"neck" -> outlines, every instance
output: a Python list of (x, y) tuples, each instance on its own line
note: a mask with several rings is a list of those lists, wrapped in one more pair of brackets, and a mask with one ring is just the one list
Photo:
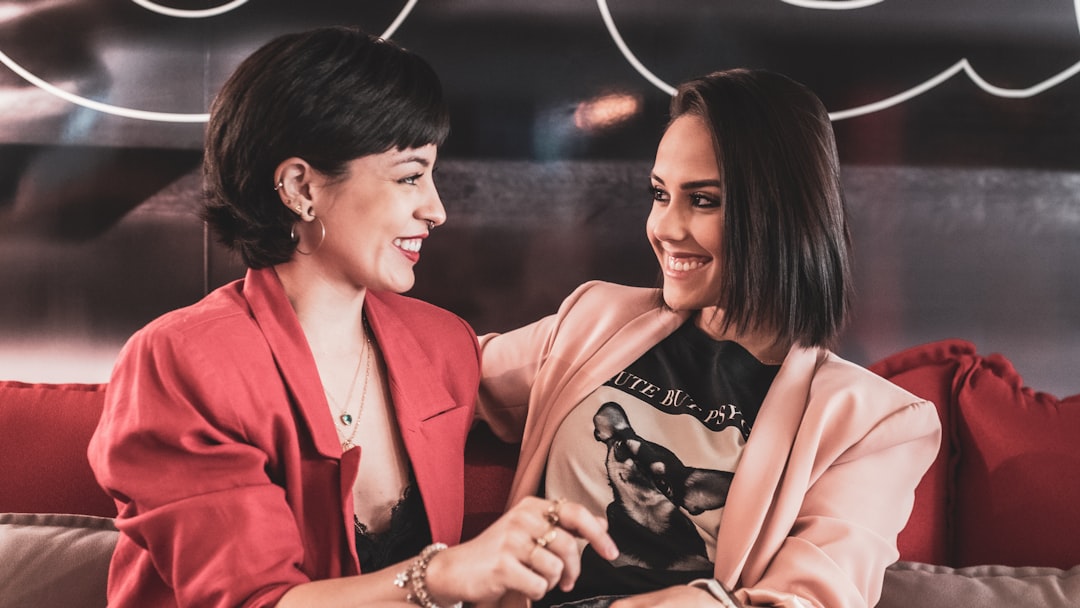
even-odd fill
[(333, 280), (310, 265), (306, 266), (296, 260), (275, 267), (285, 291), (314, 353), (336, 356), (357, 352), (365, 338), (362, 313), (367, 290), (362, 286), (351, 285), (341, 279)]
[(734, 327), (724, 327), (724, 314), (722, 310), (715, 308), (707, 308), (697, 312), (694, 321), (695, 325), (712, 338), (719, 341), (724, 340), (736, 342), (764, 364), (771, 365), (777, 365), (783, 361), (791, 347), (791, 342), (780, 341), (776, 333), (763, 331), (739, 333)]

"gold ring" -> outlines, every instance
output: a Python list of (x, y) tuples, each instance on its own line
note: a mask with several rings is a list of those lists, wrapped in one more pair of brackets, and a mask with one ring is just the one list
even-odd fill
[(534, 538), (535, 545), (540, 548), (546, 548), (550, 543), (554, 541), (558, 533), (558, 529), (554, 527), (542, 536)]
[(558, 526), (560, 522), (560, 512), (561, 505), (565, 502), (565, 498), (558, 498), (560, 499), (553, 500), (545, 512), (545, 518), (551, 526)]

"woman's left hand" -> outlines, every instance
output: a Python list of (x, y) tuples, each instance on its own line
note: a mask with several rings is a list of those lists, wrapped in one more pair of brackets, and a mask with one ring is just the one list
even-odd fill
[(721, 604), (708, 591), (690, 586), (682, 585), (667, 588), (657, 591), (621, 599), (611, 604), (609, 608), (716, 608)]

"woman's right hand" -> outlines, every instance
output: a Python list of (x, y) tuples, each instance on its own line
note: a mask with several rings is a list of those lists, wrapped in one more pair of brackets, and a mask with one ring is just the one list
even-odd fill
[(457, 601), (476, 602), (496, 600), (512, 590), (535, 600), (541, 598), (557, 585), (566, 592), (572, 588), (580, 572), (580, 552), (577, 542), (578, 537), (587, 541), (601, 557), (611, 560), (618, 556), (618, 550), (607, 532), (607, 519), (595, 516), (580, 504), (526, 497), (474, 539), (443, 551), (431, 559), (425, 577), (429, 593), (444, 606)]

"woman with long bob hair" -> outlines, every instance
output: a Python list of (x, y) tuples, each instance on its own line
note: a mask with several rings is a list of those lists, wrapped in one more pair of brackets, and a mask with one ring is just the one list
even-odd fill
[(680, 85), (648, 180), (652, 209), (645, 227), (661, 271), (662, 287), (657, 290), (594, 282), (579, 287), (553, 315), (516, 331), (482, 337), (481, 410), (503, 437), (524, 436), (511, 502), (530, 496), (564, 496), (606, 516), (620, 555), (612, 561), (582, 543), (582, 573), (573, 591), (554, 590), (534, 606), (611, 606), (618, 608), (753, 606), (869, 608), (879, 600), (885, 567), (897, 559), (896, 539), (911, 511), (915, 487), (937, 454), (941, 428), (934, 406), (829, 351), (848, 315), (851, 292), (849, 234), (831, 122), (823, 105), (809, 89), (776, 73), (740, 69), (714, 73)]

